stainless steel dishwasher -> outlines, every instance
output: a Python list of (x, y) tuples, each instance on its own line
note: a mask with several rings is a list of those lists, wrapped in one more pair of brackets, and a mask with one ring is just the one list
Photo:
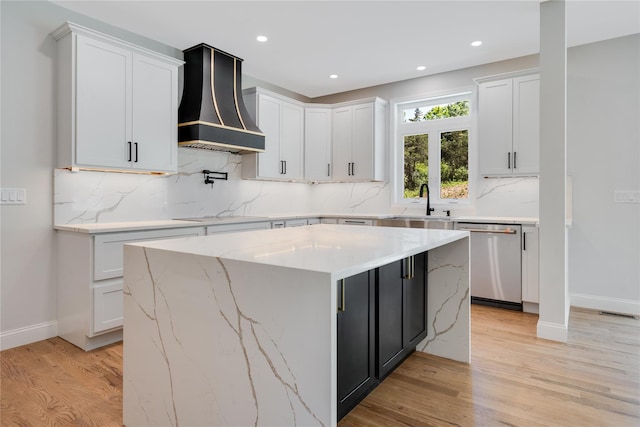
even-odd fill
[(522, 310), (521, 245), (521, 225), (474, 223), (458, 223), (456, 229), (470, 231), (470, 273), (471, 277), (470, 290), (472, 302), (517, 310)]

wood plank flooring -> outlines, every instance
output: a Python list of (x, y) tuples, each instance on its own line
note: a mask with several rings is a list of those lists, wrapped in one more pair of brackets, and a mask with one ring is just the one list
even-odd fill
[[(565, 344), (536, 338), (536, 315), (472, 305), (472, 363), (468, 365), (420, 353), (413, 354), (357, 407), (339, 423), (339, 427), (364, 426), (585, 426), (640, 427), (640, 320), (614, 316), (604, 316), (592, 311), (573, 309), (570, 316), (569, 341)], [(48, 340), (1, 352), (0, 426), (122, 426), (122, 343), (86, 353), (58, 338)]]

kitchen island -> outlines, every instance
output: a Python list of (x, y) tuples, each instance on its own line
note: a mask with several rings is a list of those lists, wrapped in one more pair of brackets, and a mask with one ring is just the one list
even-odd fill
[(341, 304), (338, 284), (340, 280), (422, 253), (428, 252), (428, 336), (417, 345), (417, 350), (468, 363), (470, 359), (469, 276), (469, 232), (333, 225), (315, 225), (305, 227), (265, 230), (130, 244), (125, 246), (124, 291), (124, 368), (123, 421), (126, 426), (151, 425), (315, 425), (332, 426), (337, 422), (337, 355), (336, 312)]

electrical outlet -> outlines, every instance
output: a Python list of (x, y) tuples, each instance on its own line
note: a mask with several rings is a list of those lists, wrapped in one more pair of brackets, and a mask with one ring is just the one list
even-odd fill
[(632, 190), (616, 190), (614, 193), (614, 203), (640, 203), (640, 191)]
[(26, 189), (20, 188), (2, 188), (0, 191), (0, 204), (5, 205), (26, 205)]

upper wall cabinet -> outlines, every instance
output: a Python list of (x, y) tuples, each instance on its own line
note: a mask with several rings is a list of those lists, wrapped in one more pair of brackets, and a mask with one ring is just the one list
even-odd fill
[(385, 179), (385, 143), (387, 135), (388, 102), (376, 97), (373, 101), (353, 103), (347, 103), (334, 106), (332, 122), (333, 171), (332, 178), (339, 181), (381, 181)]
[(175, 173), (177, 169), (177, 118), (178, 96), (178, 68), (182, 65), (182, 61), (151, 51), (74, 24), (66, 23), (52, 35), (58, 40), (59, 117), (58, 132), (58, 166), (105, 170), (159, 172)]
[(304, 155), (305, 160), (304, 171), (305, 179), (308, 181), (318, 182), (323, 181), (331, 181), (332, 173), (332, 108), (329, 106), (305, 107), (305, 118)]
[(254, 88), (244, 91), (244, 99), (249, 113), (265, 136), (265, 151), (261, 153), (251, 153), (243, 155), (242, 177), (246, 179), (300, 180), (304, 179), (303, 170), (304, 107), (303, 104), (259, 88)]
[(373, 98), (330, 105), (323, 104), (303, 103), (261, 88), (250, 88), (243, 91), (244, 100), (250, 114), (265, 135), (265, 153), (242, 154), (242, 178), (249, 179), (320, 182), (347, 181), (381, 181), (385, 179), (388, 102), (379, 98)]
[(480, 174), (505, 176), (514, 175), (534, 175), (539, 173), (539, 74), (529, 74), (496, 80), (482, 79), (476, 80), (479, 84), (479, 150)]

